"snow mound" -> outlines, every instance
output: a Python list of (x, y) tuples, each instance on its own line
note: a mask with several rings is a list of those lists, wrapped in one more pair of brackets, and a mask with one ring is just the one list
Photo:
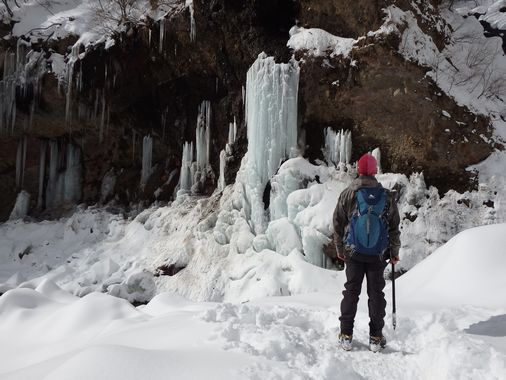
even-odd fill
[(460, 233), (400, 278), (398, 282), (398, 294), (400, 303), (446, 307), (466, 305), (491, 308), (503, 308), (506, 304), (506, 296), (502, 289), (506, 289), (506, 277), (504, 273), (506, 266), (506, 224), (498, 224), (470, 229)]
[(290, 38), (287, 44), (287, 46), (295, 50), (305, 50), (310, 54), (314, 56), (325, 56), (330, 53), (331, 56), (337, 56), (341, 55), (347, 57), (353, 48), (357, 40), (350, 38), (346, 38), (335, 36), (319, 28), (312, 28), (308, 29), (301, 27), (294, 26), (290, 31)]

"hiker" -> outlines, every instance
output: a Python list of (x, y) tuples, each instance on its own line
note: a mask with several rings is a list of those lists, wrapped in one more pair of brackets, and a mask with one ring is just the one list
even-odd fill
[(345, 261), (346, 282), (341, 305), (340, 329), (339, 340), (341, 347), (347, 351), (351, 350), (354, 322), (364, 275), (367, 279), (368, 304), (370, 321), (370, 332), (369, 349), (376, 352), (385, 347), (386, 341), (382, 333), (384, 322), (386, 302), (383, 290), (385, 286), (384, 271), (388, 260), (395, 265), (399, 260), (400, 235), (399, 226), (400, 221), (395, 193), (383, 188), (374, 176), (377, 172), (377, 161), (371, 154), (365, 154), (359, 160), (357, 169), (359, 176), (341, 193), (333, 216), (334, 230), (334, 239), (338, 258)]

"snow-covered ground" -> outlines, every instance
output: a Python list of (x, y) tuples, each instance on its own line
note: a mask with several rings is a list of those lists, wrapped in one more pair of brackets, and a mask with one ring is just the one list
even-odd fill
[[(195, 303), (170, 293), (159, 294), (147, 305), (135, 308), (125, 300), (95, 292), (80, 298), (68, 294), (46, 279), (34, 289), (22, 288), (11, 290), (0, 298), (0, 358), (0, 379), (156, 379), (163, 378), (192, 379), (407, 379), (503, 379), (506, 372), (506, 297), (502, 291), (506, 286), (506, 278), (502, 274), (505, 266), (506, 224), (471, 229), (460, 234), (398, 280), (396, 284), (397, 291), (398, 329), (392, 331), (389, 312), (385, 332), (390, 344), (381, 355), (367, 351), (367, 311), (364, 299), (360, 302), (353, 352), (342, 352), (337, 347), (339, 293), (342, 288), (342, 275), (330, 291), (285, 297), (271, 297), (243, 303)], [(318, 281), (318, 277), (308, 276), (305, 281)], [(385, 292), (390, 300), (390, 286)]]

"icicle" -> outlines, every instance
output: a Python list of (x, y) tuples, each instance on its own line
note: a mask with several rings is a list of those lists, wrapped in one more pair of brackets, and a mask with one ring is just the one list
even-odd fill
[(24, 178), (26, 162), (27, 140), (26, 136), (23, 136), (19, 141), (17, 150), (16, 161), (16, 187), (19, 189), (23, 188), (24, 182)]
[(152, 136), (148, 135), (144, 137), (143, 142), (142, 162), (141, 181), (141, 185), (145, 185), (152, 173)]
[(44, 197), (43, 198), (44, 190), (45, 171), (46, 161), (47, 141), (43, 140), (42, 139), (40, 147), (39, 168), (39, 182), (37, 208), (42, 209), (43, 205)]
[(132, 161), (135, 162), (135, 156), (136, 138), (136, 134), (135, 130), (132, 130)]
[(375, 158), (377, 162), (377, 170), (378, 174), (382, 174), (381, 159), (381, 152), (379, 146), (372, 151), (372, 154)]
[(210, 134), (211, 112), (211, 105), (210, 101), (203, 101), (199, 108), (197, 120), (196, 137), (196, 146), (197, 164), (198, 170), (202, 171), (206, 168), (209, 163), (210, 153)]
[(165, 141), (166, 126), (167, 120), (168, 110), (168, 106), (164, 111), (161, 116), (162, 134), (162, 141)]
[(245, 102), (246, 93), (245, 86), (242, 86), (242, 99), (243, 105), (244, 107), (246, 103)]
[(347, 131), (346, 134), (346, 154), (345, 156), (346, 160), (346, 164), (348, 164), (351, 162), (352, 148), (352, 136), (351, 131)]
[(236, 118), (234, 115), (233, 128), (233, 141), (230, 143), (235, 143), (235, 142), (237, 138), (237, 125)]
[(49, 144), (50, 149), (49, 160), (49, 174), (48, 183), (46, 189), (46, 208), (52, 208), (55, 202), (57, 188), (58, 170), (58, 145), (56, 141), (51, 141)]
[(148, 31), (148, 47), (152, 46), (151, 45), (152, 34), (152, 30), (150, 28)]
[(110, 116), (110, 106), (107, 106), (107, 110), (106, 127), (106, 135), (109, 135)]
[(163, 49), (165, 30), (165, 18), (163, 18), (160, 20), (159, 43), (159, 53), (160, 55), (163, 53)]
[(18, 38), (17, 42), (16, 51), (16, 72), (19, 72), (18, 73), (22, 71), (24, 67), (26, 53), (25, 48), (26, 46), (22, 38)]
[[(66, 124), (69, 129), (71, 128), (72, 118), (72, 107), (73, 87), (74, 67), (79, 57), (79, 51), (81, 47), (81, 43), (77, 43), (73, 45), (68, 63), (67, 64), (67, 84), (66, 97), (65, 120)], [(80, 83), (78, 82), (78, 88)]]
[(64, 203), (76, 203), (81, 197), (81, 152), (79, 147), (69, 143), (61, 149), (57, 141), (50, 141), (49, 146), (50, 150), (49, 157), (49, 176), (46, 188), (46, 208), (52, 208), (60, 205)]
[(188, 7), (190, 14), (190, 39), (193, 43), (196, 39), (196, 25), (194, 15), (194, 5), (193, 0), (186, 0), (186, 7)]
[(226, 185), (225, 178), (226, 158), (227, 155), (224, 149), (220, 153), (220, 171), (218, 183), (218, 189), (219, 191), (223, 191)]
[(337, 166), (342, 163), (345, 164), (349, 164), (351, 157), (351, 131), (346, 131), (342, 130), (338, 132), (333, 131), (331, 127), (325, 129), (324, 133), (325, 137), (325, 144), (324, 155), (326, 160), (329, 165), (333, 164)]
[(180, 178), (180, 190), (184, 193), (190, 192), (193, 185), (193, 175), (192, 171), (193, 153), (194, 148), (193, 146), (193, 142), (189, 143), (185, 142), (183, 146), (183, 150), (181, 167)]
[(98, 111), (100, 96), (100, 90), (98, 89), (96, 89), (95, 101), (94, 106), (93, 119), (97, 120), (98, 118)]
[(234, 131), (234, 123), (230, 123), (229, 125), (228, 142), (226, 142), (230, 145), (232, 145), (233, 144), (235, 140)]
[(77, 92), (81, 92), (83, 84), (82, 77), (82, 66), (81, 64), (78, 75), (76, 79), (77, 87)]
[(101, 112), (101, 116), (99, 128), (99, 142), (102, 143), (104, 136), (104, 131), (106, 115), (106, 108), (105, 91), (103, 91), (101, 97), (102, 103)]
[(79, 148), (70, 143), (67, 146), (66, 168), (63, 174), (64, 178), (63, 179), (64, 184), (63, 189), (63, 201), (73, 203), (77, 202), (81, 196), (81, 153)]
[(0, 133), (5, 132), (13, 131), (16, 115), (16, 105), (15, 101), (16, 97), (16, 55), (13, 53), (7, 52), (4, 57), (4, 65), (3, 78), (0, 82)]

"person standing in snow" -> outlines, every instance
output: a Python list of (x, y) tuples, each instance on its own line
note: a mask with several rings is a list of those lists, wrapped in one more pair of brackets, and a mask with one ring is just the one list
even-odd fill
[[(359, 176), (341, 193), (333, 215), (334, 233), (334, 239), (338, 258), (345, 261), (346, 282), (341, 307), (339, 343), (344, 350), (351, 350), (354, 321), (357, 310), (357, 306), (364, 276), (367, 278), (367, 287), (370, 324), (370, 334), (369, 347), (372, 351), (376, 352), (385, 347), (386, 341), (382, 333), (384, 322), (386, 302), (383, 290), (385, 286), (384, 271), (388, 261), (396, 264), (399, 260), (400, 237), (399, 224), (400, 220), (395, 193), (383, 188), (374, 176), (377, 174), (377, 161), (371, 154), (365, 154), (359, 160), (357, 169)], [(361, 240), (360, 233), (368, 243), (370, 230), (377, 227), (377, 233), (370, 240), (378, 239), (378, 243), (367, 248), (367, 243), (361, 244), (357, 240)], [(366, 202), (365, 198), (378, 198), (376, 207)], [(379, 208), (381, 212), (375, 212), (373, 207)], [(384, 234), (383, 242), (379, 241)]]

